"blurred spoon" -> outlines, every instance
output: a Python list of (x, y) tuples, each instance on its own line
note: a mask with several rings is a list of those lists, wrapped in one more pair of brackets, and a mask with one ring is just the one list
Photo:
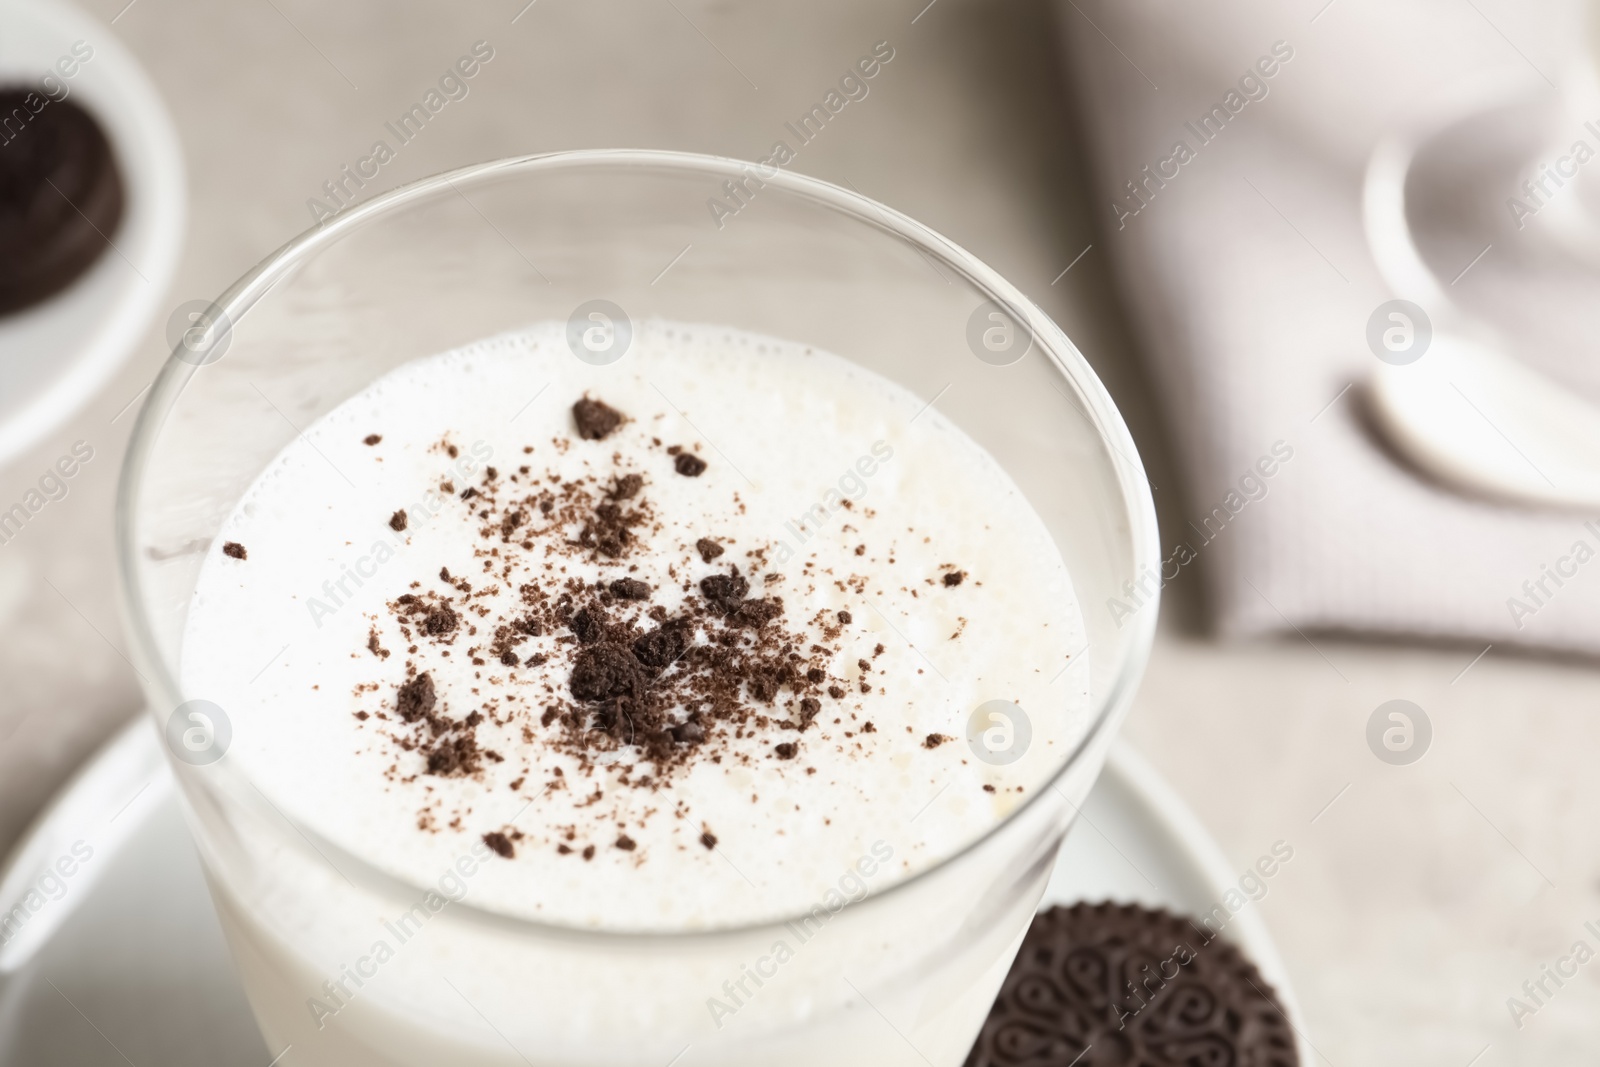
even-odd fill
[[(1362, 203), (1366, 235), (1380, 273), (1396, 294), (1425, 308), (1436, 321), (1431, 344), (1420, 358), (1402, 365), (1380, 364), (1371, 381), (1370, 400), (1380, 430), (1407, 459), (1440, 480), (1464, 490), (1516, 502), (1589, 511), (1600, 511), (1600, 408), (1508, 354), (1500, 340), (1456, 306), (1415, 245), (1407, 214), (1406, 181), (1419, 145), (1450, 123), (1441, 123), (1422, 136), (1396, 135), (1379, 145), (1368, 163)], [(1498, 94), (1453, 112), (1452, 121), (1504, 99)]]

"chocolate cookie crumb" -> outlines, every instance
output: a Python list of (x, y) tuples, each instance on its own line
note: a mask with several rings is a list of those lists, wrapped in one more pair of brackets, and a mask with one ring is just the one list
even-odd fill
[(397, 532), (402, 532), (408, 527), (408, 519), (405, 510), (401, 509), (393, 513), (389, 520), (389, 525), (391, 529)]
[(731, 574), (709, 576), (701, 580), (699, 587), (702, 594), (711, 604), (725, 614), (732, 614), (740, 607), (749, 589), (748, 582), (735, 572)]
[(615, 843), (615, 847), (621, 850), (631, 852), (637, 848), (637, 844), (632, 838), (625, 834), (619, 834)]
[(724, 554), (725, 550), (723, 546), (717, 542), (708, 538), (699, 538), (695, 546), (704, 562), (709, 563), (718, 557)]
[(430, 673), (424, 672), (414, 677), (400, 687), (397, 700), (397, 709), (403, 720), (408, 723), (414, 722), (432, 712), (436, 702), (436, 694), (434, 684)]
[(614, 645), (602, 644), (584, 649), (578, 656), (573, 668), (569, 684), (573, 696), (583, 701), (598, 702), (633, 696), (643, 690), (644, 682), (638, 661), (627, 651)]
[(648, 600), (652, 590), (650, 585), (642, 581), (629, 578), (622, 578), (613, 581), (610, 585), (610, 592), (619, 599), (632, 600)]
[(798, 752), (798, 746), (791, 742), (783, 742), (774, 746), (773, 752), (779, 759), (788, 760), (795, 758)]
[(607, 495), (613, 500), (622, 500), (631, 499), (636, 496), (642, 488), (644, 483), (643, 477), (636, 473), (629, 473), (617, 479)]
[(425, 618), (424, 627), (425, 632), (432, 636), (439, 636), (455, 632), (459, 625), (459, 616), (448, 606), (442, 605), (432, 610)]
[(961, 585), (966, 576), (966, 572), (962, 571), (953, 571), (943, 574), (943, 585), (947, 587), (953, 587)]
[(782, 613), (782, 606), (780, 601), (764, 599), (751, 599), (743, 602), (731, 620), (734, 625), (758, 629)]
[(234, 559), (243, 560), (247, 559), (247, 551), (243, 545), (237, 542), (229, 541), (225, 542), (222, 550), (225, 555)]
[(586, 861), (592, 860), (593, 856), (595, 855), (596, 849), (594, 845), (587, 845), (582, 852), (582, 858)]
[(624, 417), (620, 412), (601, 401), (584, 396), (574, 404), (572, 410), (576, 426), (580, 437), (586, 440), (599, 440), (605, 438), (620, 425)]
[(693, 454), (686, 452), (681, 452), (675, 458), (674, 465), (676, 472), (682, 475), (690, 477), (699, 477), (707, 468), (706, 462)]
[(571, 621), (570, 628), (581, 644), (593, 644), (601, 639), (603, 635), (603, 619), (598, 611), (591, 611), (588, 607), (576, 612)]
[(683, 626), (669, 623), (639, 637), (632, 646), (635, 658), (642, 664), (657, 671), (663, 671), (681, 656), (688, 647), (690, 639)]
[(708, 850), (714, 850), (718, 842), (718, 838), (708, 830), (703, 832), (699, 839), (701, 844)]
[(948, 736), (937, 733), (930, 733), (925, 738), (923, 744), (926, 749), (935, 749), (950, 739)]
[(374, 433), (366, 436), (363, 443), (368, 446), (374, 446), (380, 443), (382, 439), (381, 435)]
[(504, 833), (496, 831), (483, 834), (482, 841), (497, 854), (502, 857), (508, 859), (514, 858), (515, 851), (511, 841)]
[[(451, 737), (445, 737), (427, 751), (427, 773), (443, 777), (471, 776), (481, 767), (480, 753), (475, 738), (470, 733)], [(444, 723), (446, 729), (453, 724)]]
[(747, 680), (750, 696), (761, 703), (772, 704), (777, 695), (780, 683), (777, 672), (758, 669), (751, 672)]
[(839, 622), (844, 625), (848, 625), (852, 623), (853, 617), (851, 613), (847, 610), (841, 610), (837, 612), (837, 618)]

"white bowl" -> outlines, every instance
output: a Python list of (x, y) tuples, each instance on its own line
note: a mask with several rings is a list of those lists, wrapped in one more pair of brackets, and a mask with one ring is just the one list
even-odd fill
[(27, 310), (0, 317), (0, 465), (24, 451), (55, 430), (101, 388), (136, 348), (164, 300), (179, 256), (185, 225), (186, 182), (181, 149), (171, 118), (153, 85), (110, 27), (57, 0), (0, 0), (0, 84), (37, 83), (81, 40), (94, 51), (70, 79), (57, 78), (70, 89), (68, 97), (93, 114), (107, 134), (122, 173), (125, 195), (124, 216), (105, 253), (66, 289)]

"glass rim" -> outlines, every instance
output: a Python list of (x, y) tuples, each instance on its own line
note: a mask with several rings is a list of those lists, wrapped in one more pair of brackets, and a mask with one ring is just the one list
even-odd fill
[[(677, 151), (641, 149), (580, 149), (506, 157), (458, 168), (416, 180), (352, 206), (297, 235), (261, 260), (212, 302), (230, 324), (239, 322), (251, 307), (313, 256), (355, 230), (413, 204), (493, 176), (587, 168), (642, 168), (702, 174), (715, 178), (740, 177), (753, 170), (760, 181), (899, 239), (953, 269), (980, 293), (1007, 308), (1030, 331), (1040, 351), (1085, 403), (1084, 414), (1100, 436), (1123, 497), (1135, 577), (1153, 569), (1160, 556), (1153, 496), (1130, 431), (1100, 379), (1066, 333), (1028, 297), (982, 260), (926, 225), (857, 192), (811, 176), (731, 157)], [(114, 538), (123, 621), (152, 715), (158, 694), (176, 707), (183, 695), (159, 647), (146, 605), (134, 538), (135, 510), (154, 443), (189, 379), (204, 366), (181, 358), (181, 340), (158, 372), (139, 411), (119, 474), (114, 516)], [(1083, 735), (1036, 792), (982, 833), (929, 866), (849, 904), (854, 909), (891, 898), (961, 862), (1039, 804), (1056, 786), (1072, 771), (1132, 697), (1152, 650), (1158, 611), (1135, 612), (1127, 648)], [(463, 911), (492, 926), (609, 943), (685, 942), (746, 935), (806, 919), (808, 911), (726, 926), (663, 931), (597, 929), (511, 915), (452, 900), (452, 912)], [(387, 894), (432, 890), (385, 872), (347, 849), (309, 830)], [(291, 820), (291, 826), (302, 835), (310, 829)], [(1159, 587), (1146, 606), (1159, 606)]]

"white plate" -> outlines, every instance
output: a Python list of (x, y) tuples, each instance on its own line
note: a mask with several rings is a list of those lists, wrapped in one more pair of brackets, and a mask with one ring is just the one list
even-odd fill
[(37, 83), (80, 40), (94, 52), (70, 79), (58, 79), (69, 89), (68, 100), (76, 101), (98, 119), (111, 142), (125, 183), (125, 214), (108, 250), (66, 290), (25, 311), (0, 317), (0, 465), (33, 445), (64, 422), (107, 381), (140, 341), (164, 301), (180, 253), (185, 223), (186, 184), (181, 148), (165, 106), (141, 68), (108, 26), (57, 0), (0, 0), (0, 84)]
[[(142, 717), (113, 739), (66, 787), (27, 834), (0, 876), (0, 908), (10, 909), (63, 856), (90, 854), (63, 877), (0, 951), (0, 1066), (161, 1064), (165, 1067), (267, 1067), (270, 1059), (233, 973), (154, 730)], [(1087, 899), (1143, 903), (1199, 916), (1211, 912), (1239, 877), (1180, 799), (1139, 756), (1119, 744), (1068, 837), (1041, 906)], [(1277, 992), (1298, 1035), (1302, 1029), (1287, 976), (1259, 915), (1247, 906), (1228, 921), (1223, 933), (1242, 948)], [(1300, 1036), (1301, 1063), (1310, 1067), (1315, 1053)]]

